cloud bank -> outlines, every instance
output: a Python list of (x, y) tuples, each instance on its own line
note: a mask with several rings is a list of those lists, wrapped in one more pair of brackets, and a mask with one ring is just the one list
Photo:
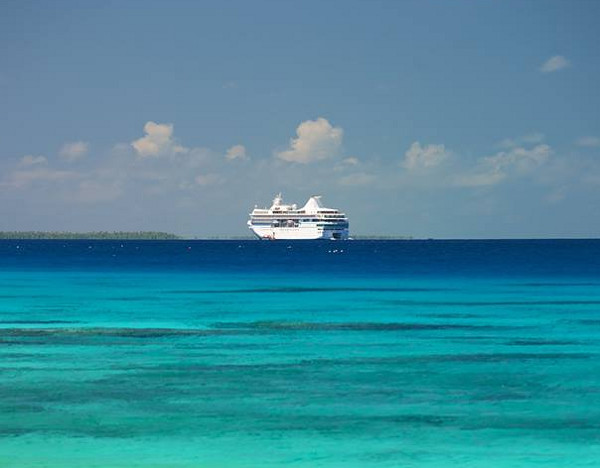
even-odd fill
[(468, 187), (489, 186), (499, 183), (511, 175), (521, 176), (530, 174), (548, 161), (551, 153), (551, 147), (545, 144), (541, 144), (529, 149), (521, 147), (514, 148), (507, 152), (503, 151), (491, 156), (485, 157), (480, 160), (477, 169), (470, 174), (460, 175), (456, 177), (456, 186)]
[[(352, 219), (365, 220), (381, 229), (387, 229), (381, 218), (372, 214), (374, 204), (413, 223), (432, 214), (442, 216), (454, 210), (473, 215), (474, 210), (501, 215), (496, 207), (506, 205), (506, 216), (515, 211), (513, 205), (523, 203), (536, 207), (566, 205), (585, 193), (587, 200), (600, 183), (600, 165), (593, 137), (571, 141), (573, 153), (553, 149), (538, 132), (505, 140), (500, 149), (498, 141), (489, 141), (490, 152), (480, 157), (466, 145), (464, 153), (439, 142), (432, 144), (408, 139), (401, 159), (394, 152), (382, 155), (370, 148), (347, 155), (342, 150), (343, 131), (322, 118), (301, 122), (288, 149), (272, 154), (272, 147), (263, 148), (263, 156), (250, 159), (243, 144), (228, 145), (226, 151), (179, 143), (172, 123), (145, 122), (143, 136), (131, 142), (117, 143), (102, 152), (97, 149), (81, 164), (73, 165), (61, 155), (47, 156), (29, 154), (0, 161), (0, 199), (15, 201), (4, 204), (5, 210), (28, 203), (27, 219), (49, 212), (58, 212), (75, 227), (118, 222), (133, 229), (162, 227), (179, 233), (242, 234), (248, 206), (269, 200), (273, 193), (281, 190), (295, 202), (310, 193), (322, 193), (335, 204), (342, 200), (358, 214)], [(279, 158), (283, 152), (288, 159)]]

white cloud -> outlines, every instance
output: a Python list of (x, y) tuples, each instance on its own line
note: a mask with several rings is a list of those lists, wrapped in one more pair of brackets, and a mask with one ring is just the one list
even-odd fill
[(519, 137), (515, 138), (507, 138), (501, 141), (499, 146), (505, 148), (512, 148), (523, 145), (528, 144), (536, 144), (544, 142), (545, 136), (543, 133), (536, 132)]
[(362, 172), (354, 173), (341, 177), (338, 181), (339, 185), (346, 186), (360, 186), (367, 185), (375, 181), (377, 179), (374, 175)]
[(578, 139), (577, 139), (576, 143), (578, 146), (587, 147), (600, 147), (600, 138), (592, 136), (585, 136), (587, 137), (582, 137)]
[(346, 172), (354, 169), (362, 163), (358, 158), (354, 157), (348, 157), (343, 159), (337, 163), (335, 165), (332, 169), (337, 172)]
[(406, 152), (403, 159), (402, 164), (406, 169), (412, 170), (422, 168), (431, 168), (439, 165), (448, 157), (449, 153), (443, 144), (437, 145), (426, 145), (422, 147), (418, 141), (415, 141)]
[(541, 66), (540, 70), (544, 73), (556, 72), (567, 67), (571, 64), (565, 57), (560, 55), (557, 55), (550, 58)]
[(485, 161), (494, 167), (500, 169), (515, 168), (518, 173), (523, 174), (528, 173), (546, 162), (550, 155), (551, 149), (549, 145), (541, 144), (530, 149), (526, 149), (522, 147), (515, 148), (508, 152), (501, 152), (493, 156), (485, 158)]
[(343, 135), (343, 129), (339, 127), (334, 127), (324, 118), (320, 117), (315, 120), (308, 120), (301, 123), (296, 130), (297, 138), (290, 139), (290, 145), (289, 149), (276, 153), (277, 157), (286, 161), (306, 164), (312, 162), (327, 159), (337, 155), (341, 147)]
[(46, 157), (42, 156), (27, 155), (22, 157), (19, 163), (20, 166), (24, 167), (28, 167), (47, 163), (47, 161)]
[(455, 185), (466, 187), (488, 186), (497, 184), (511, 175), (522, 176), (533, 172), (547, 161), (551, 153), (551, 147), (545, 144), (541, 144), (529, 149), (521, 147), (514, 148), (509, 151), (500, 152), (495, 155), (482, 158), (479, 162), (478, 167), (473, 173), (459, 176), (455, 180)]
[(143, 158), (147, 157), (170, 156), (183, 153), (187, 153), (189, 149), (177, 144), (173, 137), (173, 124), (160, 124), (150, 121), (144, 125), (145, 136), (131, 143), (131, 145), (139, 156)]
[(247, 157), (246, 152), (246, 148), (242, 145), (235, 145), (233, 146), (227, 150), (225, 157), (229, 160), (242, 159), (246, 159)]
[(63, 145), (59, 151), (59, 155), (64, 159), (68, 161), (74, 161), (81, 158), (86, 155), (89, 149), (89, 144), (80, 140), (75, 142), (70, 142)]
[(218, 174), (210, 173), (208, 174), (201, 174), (195, 177), (195, 181), (197, 185), (204, 186), (213, 185), (218, 184), (223, 182), (223, 180)]
[(339, 173), (342, 172), (346, 174), (353, 170), (357, 170), (358, 166), (363, 166), (362, 162), (358, 158), (354, 157), (348, 157), (341, 160), (335, 164), (332, 168), (332, 170)]
[(343, 165), (344, 164), (352, 166), (355, 166), (359, 164), (359, 162), (358, 158), (354, 157), (349, 157), (342, 160)]
[(499, 171), (490, 170), (482, 172), (477, 172), (470, 174), (458, 176), (455, 181), (455, 185), (462, 187), (477, 187), (494, 185), (500, 182), (506, 178), (506, 173)]

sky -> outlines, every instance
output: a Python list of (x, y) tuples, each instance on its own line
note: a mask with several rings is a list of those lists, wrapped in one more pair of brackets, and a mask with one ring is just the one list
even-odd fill
[(155, 1), (39, 2), (5, 0), (0, 3), (0, 230), (128, 230), (160, 230), (188, 236), (246, 235), (248, 214), (255, 206), (269, 206), (275, 194), (282, 191), (285, 202), (303, 204), (310, 195), (322, 194), (324, 203), (349, 214), (351, 233), (441, 238), (600, 237), (600, 2), (591, 0), (415, 1)]

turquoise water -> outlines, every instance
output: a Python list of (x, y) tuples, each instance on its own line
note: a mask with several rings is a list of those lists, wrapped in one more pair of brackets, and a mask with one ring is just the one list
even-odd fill
[(224, 242), (41, 242), (7, 241), (0, 244), (0, 467), (266, 467), (270, 466), (375, 467), (600, 467), (600, 241), (380, 242), (310, 243)]

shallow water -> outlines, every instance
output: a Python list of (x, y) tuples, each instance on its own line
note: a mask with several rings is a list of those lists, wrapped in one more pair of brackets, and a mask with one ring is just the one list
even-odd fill
[(236, 467), (289, 466), (356, 467), (460, 467), (600, 466), (600, 241), (365, 241), (301, 243), (243, 241), (92, 242), (88, 241), (1, 241), (0, 254), (0, 465), (26, 467)]

